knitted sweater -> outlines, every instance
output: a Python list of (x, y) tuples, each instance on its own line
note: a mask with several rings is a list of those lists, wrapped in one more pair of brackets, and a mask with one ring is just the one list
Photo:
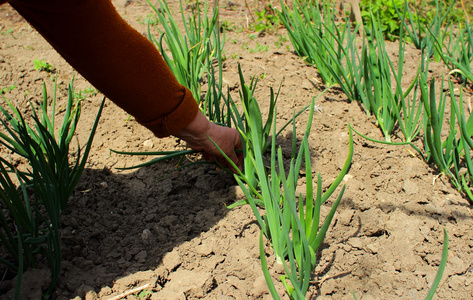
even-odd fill
[(116, 104), (135, 117), (137, 121), (149, 129), (158, 137), (165, 137), (177, 132), (189, 124), (197, 116), (198, 106), (190, 91), (179, 84), (154, 45), (122, 19), (115, 9), (110, 0), (0, 0), (0, 4), (8, 2), (15, 9), (80, 73), (93, 85)]

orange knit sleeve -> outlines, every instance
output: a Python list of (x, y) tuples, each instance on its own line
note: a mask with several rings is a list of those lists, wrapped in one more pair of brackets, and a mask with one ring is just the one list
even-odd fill
[(197, 114), (199, 108), (190, 91), (179, 84), (154, 45), (125, 22), (116, 11), (109, 0), (51, 0), (47, 1), (23, 0), (10, 0), (9, 2), (68, 62), (92, 84), (114, 102), (135, 117), (137, 121), (147, 127), (158, 137), (164, 137), (177, 132), (189, 124)]

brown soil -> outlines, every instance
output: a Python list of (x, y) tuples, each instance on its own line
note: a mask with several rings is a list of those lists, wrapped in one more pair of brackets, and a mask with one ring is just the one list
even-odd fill
[[(116, 168), (148, 161), (150, 157), (118, 156), (108, 149), (128, 151), (171, 150), (184, 145), (174, 138), (157, 139), (111, 102), (107, 101), (85, 172), (62, 218), (63, 268), (54, 299), (107, 299), (147, 284), (148, 299), (270, 299), (260, 266), (258, 244), (260, 230), (248, 205), (227, 211), (225, 205), (243, 197), (231, 176), (208, 165), (201, 165), (175, 170), (176, 161), (162, 163), (132, 171), (121, 171)], [(467, 201), (435, 169), (424, 162), (409, 147), (374, 144), (355, 135), (355, 151), (352, 167), (346, 179), (347, 189), (322, 247), (309, 296), (319, 299), (361, 299), (421, 299), (426, 296), (436, 274), (441, 256), (444, 227), (448, 231), (450, 239), (448, 263), (437, 293), (437, 299), (471, 299), (473, 295), (473, 215)], [(261, 78), (255, 94), (265, 112), (269, 98), (269, 88), (282, 86), (278, 107), (279, 126), (324, 90), (315, 70), (291, 52), (292, 47), (287, 40), (279, 48), (275, 43), (285, 34), (284, 30), (251, 38), (246, 24), (252, 22), (251, 15), (242, 0), (222, 3), (220, 19), (243, 29), (226, 33), (224, 80), (230, 87), (238, 86), (237, 64), (240, 63), (247, 79), (254, 75)], [(6, 97), (18, 105), (26, 105), (26, 100), (40, 101), (43, 80), (52, 89), (51, 74), (34, 70), (33, 59), (45, 60), (57, 68), (61, 99), (65, 100), (67, 85), (74, 76), (75, 89), (83, 90), (92, 86), (78, 74), (7, 4), (0, 7), (0, 88), (17, 85)], [(362, 133), (378, 139), (383, 138), (373, 119), (366, 115), (357, 103), (348, 103), (346, 96), (334, 88), (317, 100), (320, 110), (314, 117), (310, 141), (313, 170), (322, 174), (324, 188), (328, 186), (339, 173), (348, 153), (348, 122)], [(115, 0), (114, 4), (125, 19), (141, 32), (147, 32), (143, 21), (151, 11), (145, 0)], [(103, 95), (86, 97), (78, 135), (82, 145), (87, 137)], [(30, 278), (36, 279), (25, 285), (23, 299), (37, 299), (39, 287), (44, 283), (44, 270), (29, 270)], [(418, 50), (409, 48), (406, 55), (405, 82), (412, 80), (419, 58)], [(290, 147), (291, 130), (285, 130), (278, 142), (283, 148)], [(449, 73), (442, 64), (431, 64), (432, 75)], [(308, 113), (301, 115), (297, 122), (299, 136), (304, 128)], [(276, 281), (282, 269), (270, 259), (270, 266)], [(11, 280), (3, 280), (0, 293), (6, 293), (13, 284)], [(258, 44), (269, 47), (266, 51), (252, 51)], [(387, 43), (394, 54), (398, 45)], [(277, 283), (280, 294), (284, 295), (282, 284)], [(126, 299), (138, 299), (135, 292)], [(169, 3), (175, 9), (178, 3), (174, 0)]]

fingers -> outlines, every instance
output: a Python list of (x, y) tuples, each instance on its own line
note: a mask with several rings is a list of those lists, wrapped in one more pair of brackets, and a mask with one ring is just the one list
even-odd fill
[(174, 135), (184, 140), (185, 140), (192, 149), (203, 152), (203, 158), (211, 161), (215, 161), (237, 172), (231, 164), (226, 159), (213, 143), (213, 141), (240, 170), (243, 164), (243, 155), (240, 151), (236, 151), (242, 149), (242, 143), (238, 130), (227, 127), (218, 125), (209, 121), (202, 113), (199, 113), (189, 126)]
[[(243, 162), (243, 154), (241, 153), (237, 154), (237, 150), (242, 150), (242, 144), (240, 136), (236, 130), (231, 128), (218, 126), (215, 131), (219, 133), (214, 136), (214, 141), (219, 147), (237, 167), (241, 170)], [(226, 159), (216, 147), (212, 143), (211, 147), (208, 151), (209, 156), (215, 161), (217, 161), (224, 166), (231, 169), (233, 172), (237, 172), (233, 166)]]
[[(232, 153), (230, 153), (229, 157), (236, 166), (241, 170), (241, 164), (239, 159), (235, 151), (232, 151)], [(231, 168), (233, 172), (237, 172), (237, 170), (234, 170), (233, 166), (232, 166), (227, 162), (225, 163)]]
[(236, 156), (237, 161), (236, 165), (238, 166), (240, 170), (242, 169), (244, 156), (243, 155), (243, 147), (241, 139), (239, 134), (237, 133), (236, 132), (235, 143), (234, 152)]
[[(208, 154), (204, 153), (203, 154), (202, 159), (215, 162), (220, 166), (220, 165), (233, 171), (234, 173), (238, 173), (238, 169), (237, 171), (233, 166), (226, 158), (221, 155), (217, 156), (209, 156)], [(241, 170), (242, 166), (236, 154), (235, 155), (227, 154), (227, 155), (237, 167), (237, 168)], [(217, 167), (218, 171), (219, 170), (221, 168)]]
[(241, 139), (239, 134), (235, 129), (234, 132), (234, 146), (231, 153), (232, 154), (231, 159), (241, 171), (242, 168), (243, 162), (243, 152), (241, 151), (243, 148)]

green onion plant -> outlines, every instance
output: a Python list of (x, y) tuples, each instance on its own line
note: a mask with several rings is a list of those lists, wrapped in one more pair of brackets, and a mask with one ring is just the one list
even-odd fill
[[(352, 32), (348, 19), (345, 19), (345, 23), (337, 24), (337, 26), (328, 26), (324, 23), (325, 33), (322, 37), (314, 36), (314, 42), (319, 51), (325, 51), (331, 59), (326, 64), (327, 60), (323, 61), (322, 68), (324, 68), (332, 75), (332, 85), (338, 85), (341, 90), (345, 93), (350, 101), (356, 101), (367, 102), (361, 83), (363, 74), (362, 59), (357, 47), (358, 42), (357, 35), (361, 28), (359, 24)], [(333, 37), (335, 44), (330, 41)]]
[[(203, 102), (201, 104), (201, 108), (208, 118), (215, 123), (229, 127), (231, 127), (231, 123), (230, 108), (225, 100), (225, 96), (223, 91), (223, 77), (222, 73), (223, 69), (223, 61), (220, 53), (217, 58), (213, 59), (213, 63), (209, 64), (207, 74), (208, 79), (207, 86), (207, 90), (205, 94)], [(229, 89), (227, 89), (227, 96), (229, 93)]]
[[(363, 82), (364, 90), (367, 100), (364, 104), (366, 109), (374, 114), (377, 120), (377, 124), (385, 136), (387, 142), (390, 141), (392, 132), (396, 123), (396, 117), (397, 103), (392, 95), (391, 74), (390, 69), (392, 64), (386, 50), (384, 42), (384, 36), (378, 20), (377, 21), (371, 13), (371, 31), (367, 32), (367, 37), (368, 45), (363, 48), (363, 72), (364, 70)], [(400, 68), (402, 68), (402, 61), (400, 58)], [(398, 92), (400, 89), (396, 89)]]
[[(267, 137), (259, 131), (252, 130), (243, 134), (248, 147), (252, 149), (245, 157), (246, 167), (250, 167), (255, 170), (258, 186), (254, 185), (253, 177), (248, 178), (247, 174), (240, 171), (234, 176), (243, 191), (261, 229), (260, 244), (260, 258), (265, 278), (273, 298), (280, 299), (268, 270), (264, 245), (263, 235), (269, 240), (276, 256), (276, 262), (284, 265), (286, 274), (280, 278), (287, 292), (292, 299), (305, 299), (313, 271), (317, 264), (315, 253), (322, 242), (344, 192), (343, 187), (325, 219), (321, 220), (320, 211), (321, 207), (338, 187), (349, 169), (353, 153), (353, 140), (350, 132), (349, 154), (341, 172), (326, 192), (322, 194), (321, 178), (319, 173), (317, 177), (317, 189), (314, 191), (308, 140), (314, 108), (314, 100), (312, 100), (309, 119), (302, 143), (298, 151), (294, 146), (288, 171), (286, 174), (281, 147), (276, 150), (276, 122), (274, 117), (273, 122), (271, 142), (271, 158), (270, 167), (266, 167), (264, 163), (264, 152), (262, 148)], [(256, 104), (244, 108), (249, 128), (258, 128), (260, 121), (260, 111)], [(304, 166), (306, 174), (306, 198), (301, 194), (297, 195), (296, 190), (300, 172)], [(258, 207), (264, 207), (264, 215), (259, 212)], [(293, 145), (295, 145), (296, 136), (294, 129), (293, 134)]]
[[(470, 141), (473, 134), (473, 117), (466, 117), (463, 108), (463, 91), (460, 89), (460, 98), (457, 104), (453, 82), (449, 78), (448, 87), (444, 91), (443, 77), (440, 78), (441, 85), (439, 89), (436, 88), (436, 78), (431, 79), (428, 83), (427, 73), (429, 61), (424, 50), (417, 76), (417, 82), (407, 89), (414, 89), (413, 98), (399, 97), (399, 109), (395, 110), (398, 126), (405, 138), (403, 142), (392, 142), (376, 140), (362, 134), (353, 129), (359, 135), (373, 142), (395, 145), (410, 145), (427, 163), (435, 165), (439, 172), (447, 177), (456, 189), (467, 196), (467, 200), (473, 203), (472, 182), (473, 166), (470, 151), (473, 145)], [(413, 143), (420, 133), (423, 143), (423, 152)], [(446, 109), (449, 99), (451, 108), (449, 116)], [(448, 131), (443, 127), (446, 119), (448, 124)], [(467, 172), (462, 172), (462, 167), (466, 167)], [(420, 97), (416, 97), (420, 90)], [(437, 98), (436, 92), (440, 93)], [(394, 93), (398, 96), (403, 94)]]
[[(309, 64), (316, 66), (324, 83), (328, 85), (333, 85), (333, 76), (331, 75), (327, 65), (330, 65), (331, 58), (326, 51), (321, 51), (313, 41), (316, 37), (320, 38), (324, 36), (324, 21), (329, 26), (335, 26), (332, 10), (328, 1), (323, 1), (320, 6), (318, 1), (309, 1), (305, 3), (294, 1), (293, 6), (293, 10), (289, 11), (288, 5), (281, 1), (282, 12), (278, 12), (281, 21), (287, 29), (288, 34), (296, 53), (301, 57)], [(336, 46), (332, 37), (327, 35), (327, 41), (332, 47)]]
[(468, 81), (473, 84), (473, 75), (471, 67), (471, 64), (473, 60), (473, 28), (470, 24), (466, 24), (463, 30), (460, 30), (460, 34), (456, 40), (457, 46), (458, 51), (454, 52), (454, 57), (450, 58), (449, 59), (452, 65), (457, 69), (458, 69), (464, 83)]
[(354, 49), (357, 29), (351, 33), (350, 23), (347, 16), (343, 22), (338, 23), (334, 14), (335, 9), (329, 1), (322, 1), (321, 5), (318, 1), (310, 1), (305, 4), (295, 0), (292, 11), (285, 2), (281, 1), (282, 10), (278, 12), (280, 18), (287, 30), (291, 41), (296, 53), (306, 61), (307, 63), (316, 67), (324, 83), (328, 86), (339, 84), (342, 89), (349, 96), (350, 100), (356, 99), (356, 92), (352, 90), (353, 72), (356, 68), (349, 51)]
[[(272, 87), (270, 93), (267, 121), (263, 121), (258, 102), (254, 95), (257, 83), (257, 78), (253, 77), (248, 85), (245, 80), (240, 64), (238, 67), (240, 80), (240, 88), (239, 93), (242, 109), (241, 113), (229, 93), (225, 100), (228, 107), (230, 107), (230, 114), (233, 124), (240, 134), (243, 146), (243, 150), (244, 164), (243, 168), (246, 180), (251, 182), (251, 186), (257, 188), (258, 177), (252, 161), (250, 158), (256, 155), (253, 151), (259, 151), (261, 155), (269, 149), (271, 143), (270, 136), (275, 129), (275, 125), (276, 105), (280, 89), (275, 93)], [(309, 104), (293, 115), (293, 118), (284, 124), (277, 132), (273, 133), (273, 137), (277, 137), (290, 124), (305, 111), (313, 104)], [(240, 205), (249, 203), (244, 199), (233, 204), (227, 207), (230, 209)], [(321, 97), (328, 89), (325, 89), (317, 98)], [(254, 144), (257, 141), (259, 144), (257, 148)], [(253, 135), (258, 136), (257, 140)]]
[(21, 286), (22, 273), (25, 268), (34, 265), (36, 261), (35, 256), (40, 250), (38, 246), (30, 241), (39, 235), (39, 230), (38, 225), (35, 219), (34, 207), (31, 206), (24, 183), (17, 172), (17, 179), (21, 188), (19, 193), (16, 185), (11, 179), (9, 174), (11, 170), (10, 166), (5, 166), (2, 160), (0, 162), (0, 199), (1, 203), (0, 216), (0, 241), (2, 247), (9, 256), (0, 257), (0, 263), (7, 267), (8, 269), (17, 274), (17, 282), (15, 290), (15, 299), (18, 299)]
[(371, 14), (371, 28), (365, 27), (365, 34), (363, 43), (361, 64), (356, 77), (357, 85), (362, 87), (363, 91), (360, 94), (361, 101), (366, 111), (374, 115), (387, 143), (391, 143), (391, 137), (395, 129), (399, 127), (404, 137), (405, 142), (411, 142), (417, 135), (419, 131), (419, 122), (421, 111), (415, 101), (417, 94), (415, 89), (413, 99), (409, 95), (414, 88), (417, 87), (416, 83), (418, 79), (419, 72), (406, 90), (403, 90), (401, 81), (404, 67), (404, 56), (406, 43), (404, 39), (403, 28), (400, 29), (399, 44), (399, 52), (398, 67), (395, 68), (386, 49), (384, 41), (384, 37), (379, 20)]
[(151, 31), (151, 25), (148, 23), (148, 38), (158, 46), (165, 61), (179, 82), (190, 90), (198, 103), (201, 104), (201, 87), (205, 73), (214, 59), (221, 56), (224, 43), (220, 39), (220, 35), (218, 25), (218, 7), (214, 8), (211, 18), (208, 17), (209, 9), (206, 1), (203, 5), (199, 2), (190, 6), (192, 11), (191, 15), (186, 18), (184, 11), (184, 6), (180, 2), (180, 11), (185, 30), (185, 34), (181, 33), (175, 20), (166, 2), (162, 0), (158, 0), (159, 7), (152, 4), (150, 0), (146, 0), (157, 15), (159, 22), (155, 26), (161, 34), (159, 38), (154, 37)]
[[(295, 50), (306, 61), (316, 66), (327, 85), (337, 84), (351, 101), (359, 101), (367, 113), (376, 117), (376, 123), (383, 133), (385, 140), (379, 141), (355, 132), (372, 141), (395, 145), (410, 145), (426, 162), (435, 164), (441, 173), (447, 175), (455, 187), (466, 194), (471, 200), (471, 178), (469, 166), (471, 159), (469, 155), (468, 138), (459, 139), (461, 120), (466, 118), (460, 109), (450, 111), (448, 136), (442, 141), (442, 124), (447, 115), (445, 111), (448, 95), (442, 90), (439, 102), (435, 99), (435, 82), (431, 80), (429, 88), (427, 77), (429, 59), (443, 60), (453, 73), (461, 75), (463, 82), (473, 82), (471, 63), (473, 59), (473, 42), (471, 26), (468, 24), (457, 33), (451, 24), (445, 29), (454, 1), (444, 5), (437, 0), (435, 14), (428, 24), (422, 22), (418, 11), (414, 14), (406, 1), (402, 9), (397, 2), (392, 2), (402, 23), (400, 27), (398, 67), (394, 67), (386, 48), (379, 18), (370, 13), (371, 26), (364, 26), (361, 49), (357, 45), (356, 35), (358, 28), (352, 30), (348, 21), (336, 23), (334, 13), (325, 2), (321, 5), (310, 3), (303, 5), (295, 1), (292, 12), (284, 2), (279, 16), (288, 30)], [(404, 71), (404, 57), (406, 45), (411, 40), (422, 52), (422, 57), (415, 77), (406, 89), (402, 89), (402, 75)], [(424, 143), (423, 151), (418, 148), (414, 142), (420, 135)], [(471, 137), (469, 118), (464, 121), (467, 131), (464, 137)], [(392, 136), (402, 134), (402, 142), (392, 142)], [(468, 170), (467, 174), (460, 174), (462, 167), (466, 165)], [(453, 109), (453, 92), (450, 92)]]
[[(424, 143), (425, 159), (430, 163), (434, 163), (440, 173), (446, 175), (457, 190), (463, 193), (471, 204), (473, 204), (472, 182), (473, 166), (471, 155), (473, 144), (471, 137), (473, 134), (473, 117), (470, 115), (467, 119), (463, 107), (463, 92), (460, 88), (458, 104), (456, 99), (454, 86), (451, 80), (448, 81), (448, 88), (450, 99), (450, 111), (448, 135), (442, 139), (442, 124), (445, 117), (445, 108), (447, 100), (447, 93), (443, 91), (443, 77), (440, 89), (440, 98), (437, 105), (435, 93), (435, 80), (432, 80), (428, 90), (425, 76), (421, 76), (423, 97), (425, 114), (424, 121)], [(466, 167), (466, 172), (461, 170)]]
[[(86, 145), (82, 152), (80, 145), (73, 156), (70, 152), (70, 144), (76, 130), (81, 111), (81, 102), (74, 102), (73, 87), (71, 82), (69, 86), (67, 105), (62, 124), (56, 124), (56, 85), (52, 103), (51, 117), (47, 109), (49, 104), (46, 88), (43, 86), (43, 103), (38, 111), (30, 102), (33, 126), (28, 124), (19, 110), (4, 98), (11, 113), (5, 107), (0, 107), (4, 118), (0, 121), (3, 126), (4, 131), (0, 133), (0, 143), (15, 154), (25, 158), (29, 164), (26, 170), (21, 171), (17, 169), (13, 163), (2, 157), (0, 163), (0, 182), (1, 186), (0, 197), (0, 222), (2, 226), (0, 230), (0, 241), (3, 247), (7, 249), (8, 255), (0, 260), (20, 277), (16, 287), (17, 291), (21, 288), (21, 274), (26, 268), (37, 264), (38, 255), (42, 255), (50, 267), (52, 280), (50, 285), (43, 295), (47, 299), (54, 288), (59, 275), (61, 259), (60, 242), (60, 215), (79, 180), (86, 163), (98, 122), (104, 103), (100, 106), (98, 114)], [(16, 178), (19, 183), (16, 188), (9, 174), (16, 174)], [(56, 136), (56, 126), (60, 126)], [(70, 157), (75, 157), (71, 163)]]
[(404, 29), (406, 30), (411, 41), (417, 49), (425, 50), (429, 57), (434, 57), (435, 61), (440, 61), (440, 56), (442, 52), (438, 52), (438, 50), (433, 43), (435, 43), (434, 39), (437, 39), (443, 42), (447, 36), (445, 28), (447, 24), (448, 17), (456, 1), (453, 0), (445, 7), (444, 1), (435, 0), (435, 14), (427, 25), (421, 19), (420, 14), (417, 7), (415, 13), (412, 12), (406, 0), (402, 10), (397, 6), (395, 1), (393, 1), (393, 5), (400, 19)]
[(351, 101), (359, 101), (363, 106), (366, 112), (375, 116), (377, 120), (377, 124), (383, 133), (387, 142), (390, 142), (394, 129), (399, 126), (407, 142), (413, 140), (418, 133), (419, 107), (414, 101), (410, 101), (409, 95), (414, 87), (416, 87), (417, 76), (405, 91), (401, 89), (401, 78), (403, 71), (403, 59), (406, 45), (402, 26), (399, 49), (400, 55), (398, 67), (395, 68), (387, 52), (379, 18), (371, 14), (371, 27), (365, 27), (365, 33), (362, 38), (362, 49), (358, 49), (356, 36), (359, 26), (352, 32), (350, 23), (348, 19), (340, 23), (336, 23), (333, 10), (325, 9), (323, 14), (324, 20), (320, 18), (321, 12), (318, 3), (312, 7), (308, 5), (302, 5), (296, 2), (293, 12), (289, 12), (287, 5), (282, 4), (283, 9), (280, 15), (290, 34), (293, 45), (299, 55), (314, 57), (314, 59), (306, 60), (314, 63), (322, 77), (331, 79), (324, 81), (330, 85), (337, 84)]
[(447, 94), (443, 90), (443, 77), (440, 89), (440, 94), (437, 105), (435, 79), (431, 80), (430, 85), (427, 84), (426, 75), (420, 77), (421, 83), (421, 95), (423, 99), (425, 116), (424, 119), (424, 143), (425, 159), (430, 163), (434, 163), (440, 172), (448, 177), (457, 189), (461, 188), (459, 180), (460, 158), (459, 147), (459, 143), (456, 137), (457, 131), (455, 126), (457, 117), (454, 109), (451, 110), (448, 135), (446, 139), (442, 142), (442, 135), (443, 121), (445, 117), (445, 110), (447, 99)]
[[(273, 89), (270, 87), (270, 93), (268, 117), (264, 123), (258, 103), (254, 95), (258, 79), (253, 77), (248, 86), (245, 81), (240, 64), (238, 68), (240, 79), (240, 89), (239, 93), (242, 104), (243, 112), (240, 114), (236, 105), (230, 95), (226, 101), (232, 110), (231, 116), (232, 120), (240, 134), (243, 146), (243, 150), (244, 164), (243, 168), (246, 174), (246, 178), (251, 182), (252, 186), (256, 187), (257, 179), (255, 170), (250, 159), (245, 158), (255, 156), (254, 150), (262, 153), (266, 150), (269, 144), (269, 138), (273, 124), (273, 120), (275, 117), (275, 110), (279, 91), (275, 94)], [(252, 138), (254, 136), (258, 136), (258, 139)], [(258, 146), (253, 144), (258, 142)]]
[(470, 113), (468, 120), (465, 116), (465, 113), (463, 107), (463, 92), (461, 89), (459, 94), (458, 105), (454, 97), (454, 93), (453, 88), (450, 81), (450, 90), (452, 101), (452, 109), (454, 109), (456, 113), (460, 132), (461, 134), (458, 142), (459, 152), (463, 153), (464, 165), (467, 170), (464, 174), (458, 174), (458, 181), (460, 181), (462, 190), (467, 197), (468, 201), (473, 205), (473, 163), (472, 161), (473, 141), (471, 137), (473, 136), (473, 114)]
[(471, 63), (473, 60), (473, 30), (472, 25), (466, 23), (464, 27), (459, 29), (458, 35), (456, 35), (451, 31), (450, 31), (448, 40), (450, 45), (446, 45), (445, 42), (433, 36), (434, 44), (436, 51), (445, 64), (451, 71), (451, 73), (460, 78), (464, 85), (468, 82), (473, 83), (473, 75), (471, 67)]

